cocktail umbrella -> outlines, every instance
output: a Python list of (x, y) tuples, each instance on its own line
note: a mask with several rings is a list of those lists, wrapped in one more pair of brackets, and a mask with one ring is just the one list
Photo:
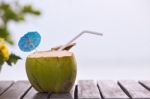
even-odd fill
[(41, 41), (41, 37), (39, 33), (37, 32), (30, 32), (26, 33), (23, 37), (20, 38), (18, 45), (21, 50), (25, 52), (29, 52), (33, 50), (37, 47), (39, 46), (37, 45), (39, 45)]

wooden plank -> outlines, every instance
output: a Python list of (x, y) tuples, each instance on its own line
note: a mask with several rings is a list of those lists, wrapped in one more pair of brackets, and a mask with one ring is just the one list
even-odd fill
[(125, 81), (120, 81), (118, 82), (119, 84), (128, 95), (133, 99), (150, 99), (150, 92), (142, 86), (137, 82), (132, 80), (123, 80)]
[(146, 80), (148, 81), (139, 81), (140, 84), (150, 91), (150, 81)]
[(129, 98), (123, 91), (119, 86), (117, 83), (117, 82), (110, 80), (104, 80), (102, 81), (98, 81), (98, 85), (102, 94), (103, 98), (106, 99), (129, 99)]
[(58, 94), (52, 94), (52, 97), (51, 95), (49, 99), (74, 99), (70, 93), (62, 93)]
[(24, 96), (24, 95), (31, 86), (29, 82), (27, 81), (18, 81), (12, 85), (6, 92), (5, 90), (5, 94), (4, 92), (0, 97), (0, 99), (19, 99)]
[(75, 94), (74, 96), (75, 92), (75, 86), (73, 86), (73, 87), (70, 92), (71, 93), (62, 93), (58, 94), (52, 93), (50, 97), (50, 99), (76, 99), (74, 98)]
[(78, 87), (77, 91), (78, 89), (78, 94), (77, 95), (78, 99), (101, 99), (101, 98), (98, 88), (96, 84), (93, 80), (80, 80), (78, 81), (78, 85), (77, 89)]
[(32, 87), (26, 94), (22, 99), (47, 99), (49, 95), (48, 93), (39, 93)]
[(14, 81), (0, 81), (0, 95), (1, 95), (9, 88), (13, 85)]

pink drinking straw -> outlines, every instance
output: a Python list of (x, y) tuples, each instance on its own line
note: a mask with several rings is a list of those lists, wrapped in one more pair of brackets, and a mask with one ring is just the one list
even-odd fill
[(83, 31), (76, 36), (67, 43), (61, 47), (60, 47), (58, 51), (61, 51), (62, 50), (74, 41), (82, 35), (86, 33), (90, 34), (94, 34), (99, 36), (103, 36), (103, 34), (101, 33), (96, 32), (92, 31), (84, 30), (86, 31)]

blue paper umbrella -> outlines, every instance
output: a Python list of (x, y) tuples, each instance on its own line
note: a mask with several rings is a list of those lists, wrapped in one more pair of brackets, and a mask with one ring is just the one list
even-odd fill
[(20, 38), (18, 45), (21, 50), (25, 52), (29, 52), (33, 50), (39, 45), (41, 41), (41, 37), (39, 33), (37, 32), (28, 32), (28, 33), (24, 35), (24, 36)]

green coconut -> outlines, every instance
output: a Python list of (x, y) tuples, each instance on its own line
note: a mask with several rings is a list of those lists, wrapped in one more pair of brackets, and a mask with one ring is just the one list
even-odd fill
[(69, 92), (74, 84), (76, 78), (77, 68), (75, 58), (73, 53), (68, 51), (38, 51), (36, 52), (31, 54), (27, 57), (26, 62), (26, 70), (28, 78), (30, 82), (35, 89), (40, 92), (49, 92), (60, 93)]

